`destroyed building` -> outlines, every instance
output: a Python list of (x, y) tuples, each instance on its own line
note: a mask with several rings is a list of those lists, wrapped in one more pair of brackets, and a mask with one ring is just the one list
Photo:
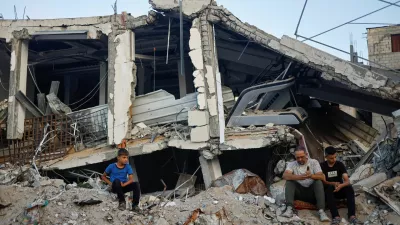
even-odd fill
[[(0, 20), (0, 96), (3, 101), (1, 107), (1, 139), (0, 162), (25, 163), (34, 161), (43, 171), (62, 170), (72, 175), (86, 177), (73, 169), (85, 166), (89, 167), (115, 158), (115, 147), (125, 147), (132, 157), (132, 163), (144, 189), (154, 191), (151, 187), (163, 187), (160, 182), (151, 178), (170, 175), (175, 172), (192, 174), (200, 165), (203, 176), (200, 180), (207, 187), (222, 174), (241, 167), (246, 167), (266, 180), (271, 179), (265, 169), (272, 166), (271, 159), (282, 149), (287, 151), (298, 145), (304, 145), (313, 157), (323, 159), (323, 142), (332, 145), (355, 140), (355, 148), (367, 153), (379, 131), (337, 109), (339, 104), (349, 106), (368, 112), (388, 116), (400, 108), (400, 74), (367, 67), (341, 59), (288, 36), (275, 37), (241, 20), (226, 9), (212, 1), (183, 1), (181, 30), (178, 2), (171, 0), (150, 0), (153, 9), (146, 15), (135, 17), (127, 13), (96, 17), (40, 20)], [(164, 178), (169, 186), (177, 180)], [(330, 134), (329, 126), (335, 128), (335, 135)]]
[(387, 67), (398, 70), (400, 69), (400, 25), (395, 25), (393, 26), (386, 26), (382, 27), (368, 28), (367, 32), (368, 54), (371, 61), (377, 63), (372, 65), (376, 67)]

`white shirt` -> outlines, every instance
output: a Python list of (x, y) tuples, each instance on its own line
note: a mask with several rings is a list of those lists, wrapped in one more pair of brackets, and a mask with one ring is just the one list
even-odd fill
[[(320, 165), (318, 161), (314, 159), (308, 159), (307, 163), (303, 165), (300, 165), (297, 161), (289, 162), (287, 166), (286, 170), (291, 172), (295, 175), (303, 175), (305, 174), (307, 170), (307, 165), (308, 167), (309, 165), (311, 174), (315, 174), (321, 172), (322, 172)], [(313, 179), (309, 178), (310, 179), (301, 180), (297, 180), (298, 183), (304, 187), (309, 187), (314, 181)]]

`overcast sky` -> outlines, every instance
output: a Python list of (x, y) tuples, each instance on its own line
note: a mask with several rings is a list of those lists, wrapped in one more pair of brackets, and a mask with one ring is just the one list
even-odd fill
[[(247, 22), (267, 32), (280, 38), (283, 35), (288, 35), (294, 37), (294, 32), (305, 0), (219, 0), (217, 3), (224, 6), (244, 22)], [(60, 18), (83, 17), (109, 15), (113, 13), (111, 6), (115, 0), (1, 0), (0, 7), (0, 12), (5, 19), (14, 19), (14, 5), (16, 6), (18, 18), (22, 18), (25, 5), (26, 7), (26, 14), (32, 19), (41, 19)], [(309, 0), (298, 33), (304, 36), (309, 37), (370, 12), (387, 5), (388, 4), (375, 0)], [(336, 47), (344, 50), (349, 51), (350, 37), (351, 35), (360, 54), (367, 58), (368, 54), (366, 36), (366, 28), (382, 26), (384, 25), (366, 25), (352, 24), (340, 28), (317, 37), (316, 40)], [(354, 22), (365, 23), (387, 23), (400, 24), (400, 7), (392, 6), (381, 11)], [(146, 15), (150, 7), (147, 0), (118, 0), (118, 12), (126, 11), (130, 13), (134, 16)], [(349, 59), (348, 55), (308, 41), (305, 42), (342, 58)], [(394, 0), (386, 0), (392, 2), (397, 2)]]

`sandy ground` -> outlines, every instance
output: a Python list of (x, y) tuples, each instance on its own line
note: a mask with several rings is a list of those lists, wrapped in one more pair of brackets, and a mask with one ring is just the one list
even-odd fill
[[(61, 224), (97, 224), (154, 224), (158, 225), (177, 224), (183, 224), (190, 216), (195, 209), (202, 209), (199, 218), (193, 224), (312, 224), (331, 224), (329, 223), (319, 223), (316, 211), (303, 210), (299, 212), (299, 217), (303, 222), (292, 220), (288, 220), (279, 216), (279, 206), (271, 204), (261, 197), (257, 198), (250, 194), (239, 194), (232, 192), (231, 187), (227, 186), (220, 188), (212, 188), (202, 192), (195, 196), (189, 198), (185, 201), (177, 199), (172, 203), (162, 206), (158, 205), (150, 209), (139, 212), (134, 212), (127, 210), (122, 211), (117, 209), (118, 204), (114, 196), (94, 189), (74, 188), (67, 190), (60, 188), (60, 182), (56, 181), (35, 188), (16, 185), (0, 186), (0, 203), (13, 203), (8, 207), (0, 210), (0, 224), (21, 224), (26, 207), (39, 198), (44, 199), (51, 199), (47, 206), (40, 208), (40, 224), (48, 225)], [(356, 198), (359, 217), (364, 221), (374, 210), (378, 205), (373, 202), (368, 203), (366, 195), (362, 194)], [(399, 224), (400, 217), (382, 205), (381, 213), (387, 221), (382, 219), (378, 222), (368, 224), (386, 224), (389, 220), (394, 224)], [(73, 202), (87, 199), (95, 199), (104, 201), (98, 205), (78, 206)], [(348, 209), (341, 209), (340, 214), (345, 217)], [(270, 220), (263, 215), (272, 214), (274, 219)], [(216, 212), (224, 212), (222, 216)], [(272, 213), (271, 208), (277, 209)], [(218, 223), (219, 219), (224, 223)]]

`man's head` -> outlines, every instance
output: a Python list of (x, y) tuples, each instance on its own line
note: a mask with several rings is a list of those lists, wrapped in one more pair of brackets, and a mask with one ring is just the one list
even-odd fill
[(308, 159), (308, 155), (305, 148), (302, 146), (298, 146), (295, 151), (295, 157), (297, 162), (301, 165), (303, 165), (307, 163)]
[(328, 163), (330, 164), (334, 164), (336, 161), (336, 149), (334, 147), (330, 146), (325, 148), (325, 157)]
[(117, 159), (119, 163), (126, 164), (129, 162), (129, 153), (126, 149), (122, 148), (118, 150), (118, 152)]

